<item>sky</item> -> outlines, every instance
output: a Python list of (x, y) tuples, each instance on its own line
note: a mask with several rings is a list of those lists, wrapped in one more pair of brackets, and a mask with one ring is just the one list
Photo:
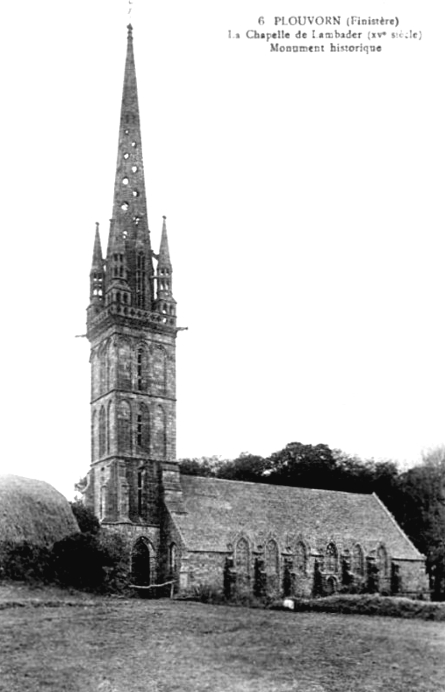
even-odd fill
[[(399, 17), (399, 30), (422, 32), (422, 39), (383, 39), (381, 53), (272, 53), (266, 40), (246, 38), (246, 30), (296, 32), (288, 17), (357, 14), (357, 3), (279, 0), (212, 3), (196, 0), (153, 3), (134, 0), (131, 4), (149, 218), (154, 250), (158, 249), (163, 214), (167, 219), (179, 327), (177, 342), (177, 457), (215, 455), (230, 459), (245, 451), (265, 456), (293, 441), (328, 445), (365, 458), (392, 459), (407, 467), (418, 462), (423, 450), (445, 443), (445, 373), (443, 181), (444, 140), (443, 41), (445, 10), (439, 3), (406, 1), (360, 2), (360, 17)], [(81, 0), (66, 2), (24, 0), (3, 9), (1, 52), (4, 96), (2, 112), (3, 241), (2, 440), (0, 470), (46, 480), (72, 499), (76, 482), (87, 473), (90, 461), (89, 352), (85, 323), (95, 225), (98, 221), (105, 248), (111, 214), (129, 6), (128, 0)]]

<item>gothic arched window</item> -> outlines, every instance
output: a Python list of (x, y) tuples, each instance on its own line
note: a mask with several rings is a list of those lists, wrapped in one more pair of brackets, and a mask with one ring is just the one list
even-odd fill
[(165, 393), (167, 380), (167, 354), (164, 348), (158, 345), (154, 348), (153, 355), (153, 374), (154, 386), (157, 392), (161, 393)]
[(159, 459), (165, 459), (167, 452), (167, 438), (166, 415), (164, 408), (160, 405), (157, 405), (155, 411), (155, 418), (154, 423), (155, 437), (154, 441), (155, 453)]
[(118, 453), (131, 452), (132, 447), (131, 424), (131, 411), (129, 403), (126, 401), (121, 401), (118, 406), (117, 415), (118, 439)]
[(106, 449), (106, 421), (105, 408), (103, 405), (100, 410), (99, 417), (99, 457), (104, 456)]
[(137, 478), (137, 493), (138, 515), (140, 516), (142, 515), (143, 505), (143, 496), (145, 475), (145, 471), (142, 469), (138, 471)]
[(298, 572), (305, 574), (307, 569), (307, 553), (306, 548), (303, 542), (299, 541), (296, 545), (295, 550), (295, 566)]
[(118, 350), (118, 387), (122, 389), (131, 390), (131, 348), (129, 342), (125, 340), (119, 341)]
[(271, 576), (274, 576), (278, 574), (279, 564), (278, 546), (275, 540), (269, 540), (266, 545), (265, 557), (266, 559), (265, 561), (266, 573)]
[(237, 576), (245, 579), (249, 579), (250, 568), (249, 559), (249, 546), (247, 540), (242, 536), (238, 541), (236, 545), (235, 552), (235, 565)]
[(91, 456), (93, 462), (96, 459), (97, 451), (97, 414), (94, 410), (92, 414), (91, 427)]
[(377, 551), (377, 558), (376, 563), (379, 570), (379, 575), (382, 577), (386, 577), (388, 573), (388, 555), (386, 549), (384, 545), (380, 545)]
[(107, 389), (107, 344), (103, 344), (101, 348), (99, 354), (99, 394), (103, 394), (106, 393)]
[(148, 408), (145, 404), (141, 403), (138, 410), (137, 417), (137, 428), (136, 432), (137, 440), (137, 446), (149, 454), (150, 448), (150, 425), (149, 412)]
[(137, 347), (136, 358), (136, 388), (140, 391), (146, 391), (148, 386), (148, 356), (146, 347), (142, 345)]
[(106, 428), (106, 452), (109, 453), (111, 452), (111, 448), (112, 432), (114, 430), (113, 411), (113, 401), (109, 401), (107, 409)]
[(360, 576), (364, 576), (364, 555), (363, 550), (359, 544), (355, 544), (352, 555), (352, 571), (356, 574)]
[(330, 572), (337, 572), (338, 568), (338, 553), (335, 544), (332, 542), (327, 545), (325, 556), (325, 571)]

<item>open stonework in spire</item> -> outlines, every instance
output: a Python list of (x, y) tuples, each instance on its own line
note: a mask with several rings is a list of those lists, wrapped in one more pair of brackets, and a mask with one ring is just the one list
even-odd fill
[[(106, 261), (102, 260), (102, 269), (106, 267), (101, 279), (101, 295), (103, 310), (118, 317), (165, 325), (169, 329), (175, 330), (175, 310), (159, 308), (159, 291), (155, 292), (155, 280), (161, 270), (154, 271), (153, 259), (148, 222), (137, 84), (133, 44), (133, 29), (129, 23), (119, 129), (118, 147), (112, 211), (108, 241)], [(164, 227), (159, 258), (163, 267), (163, 273), (167, 272), (171, 277), (171, 266), (164, 220)], [(94, 310), (89, 310), (89, 328), (93, 327), (94, 316), (98, 315), (99, 301), (94, 299)]]

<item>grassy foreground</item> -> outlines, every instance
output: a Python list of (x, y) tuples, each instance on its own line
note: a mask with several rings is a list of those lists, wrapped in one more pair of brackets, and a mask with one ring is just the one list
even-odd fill
[(239, 692), (375, 692), (443, 692), (445, 688), (445, 623), (340, 614), (277, 612), (187, 602), (95, 599), (51, 592), (7, 593), (0, 588), (0, 692), (35, 692), (43, 690), (62, 692)]

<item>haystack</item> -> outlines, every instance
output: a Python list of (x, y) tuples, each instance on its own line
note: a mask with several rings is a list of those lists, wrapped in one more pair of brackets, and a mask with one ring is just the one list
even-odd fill
[(45, 482), (13, 475), (0, 475), (0, 544), (26, 542), (30, 544), (41, 546), (50, 546), (55, 542), (79, 531), (78, 526), (69, 504), (65, 497), (49, 484)]

